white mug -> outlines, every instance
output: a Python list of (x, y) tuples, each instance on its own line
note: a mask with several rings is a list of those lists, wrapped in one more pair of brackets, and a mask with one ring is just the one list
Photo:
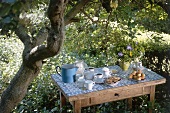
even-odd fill
[(96, 83), (91, 80), (86, 80), (84, 84), (84, 87), (88, 90), (92, 90), (92, 89), (95, 84)]
[(85, 79), (78, 79), (77, 83), (78, 87), (82, 88), (83, 86), (84, 88)]

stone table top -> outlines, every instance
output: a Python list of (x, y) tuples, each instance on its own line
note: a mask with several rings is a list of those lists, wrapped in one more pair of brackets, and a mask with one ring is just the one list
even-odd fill
[[(54, 81), (57, 85), (62, 91), (65, 95), (69, 97), (72, 96), (76, 96), (76, 95), (88, 93), (98, 91), (107, 89), (112, 88), (120, 87), (125, 86), (136, 84), (144, 82), (154, 81), (157, 80), (163, 79), (165, 78), (160, 75), (152, 71), (151, 70), (144, 67), (143, 66), (142, 72), (146, 75), (144, 80), (139, 80), (141, 81), (130, 79), (128, 78), (129, 74), (133, 71), (130, 67), (127, 71), (122, 71), (122, 70), (119, 66), (115, 65), (116, 66), (108, 66), (107, 69), (108, 67), (111, 71), (111, 69), (115, 69), (118, 70), (117, 74), (112, 75), (115, 76), (117, 76), (121, 78), (121, 80), (115, 83), (111, 84), (98, 84), (96, 83), (93, 88), (92, 90), (88, 90), (81, 88), (79, 88), (76, 82), (72, 83), (66, 83), (62, 82), (62, 80), (61, 76), (60, 76), (56, 74), (52, 74), (51, 76)], [(99, 68), (95, 68), (95, 71), (102, 73), (103, 73), (102, 70), (103, 67)]]

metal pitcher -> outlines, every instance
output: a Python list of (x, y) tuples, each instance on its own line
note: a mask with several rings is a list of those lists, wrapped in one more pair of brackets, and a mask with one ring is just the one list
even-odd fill
[[(57, 74), (61, 76), (62, 77), (62, 81), (66, 83), (70, 83), (75, 82), (75, 76), (78, 69), (78, 67), (76, 65), (72, 64), (66, 64), (64, 65), (60, 67), (61, 66), (56, 66), (56, 70)], [(59, 73), (59, 69), (61, 72), (62, 73)]]

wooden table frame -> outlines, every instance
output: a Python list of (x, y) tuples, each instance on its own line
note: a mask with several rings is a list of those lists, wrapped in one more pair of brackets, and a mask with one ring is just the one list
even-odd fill
[[(155, 89), (156, 85), (165, 83), (166, 81), (166, 79), (159, 79), (161, 80), (156, 80), (147, 82), (139, 83), (131, 85), (120, 87), (112, 88), (104, 90), (93, 92), (88, 93), (84, 94), (80, 94), (75, 96), (66, 96), (63, 91), (62, 91), (58, 85), (57, 86), (59, 87), (60, 91), (60, 108), (61, 110), (64, 105), (65, 107), (66, 101), (67, 99), (69, 103), (70, 102), (73, 107), (73, 112), (76, 113), (81, 113), (81, 108), (84, 107), (100, 104), (108, 102), (110, 102), (124, 99), (128, 99), (128, 103), (131, 109), (132, 107), (132, 97), (135, 97), (143, 95), (149, 94), (149, 98), (153, 108), (154, 103), (155, 93)], [(151, 107), (149, 110), (149, 113), (152, 113), (152, 109)], [(63, 112), (66, 112), (64, 111), (60, 110)]]

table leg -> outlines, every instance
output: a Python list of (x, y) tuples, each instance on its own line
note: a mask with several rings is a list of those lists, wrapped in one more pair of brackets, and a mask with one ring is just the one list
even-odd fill
[(153, 86), (151, 86), (150, 95), (149, 96), (151, 104), (151, 108), (149, 108), (149, 113), (152, 113), (152, 109), (154, 108), (154, 104), (155, 94), (155, 85)]
[(129, 110), (132, 110), (132, 97), (127, 99), (128, 105)]
[(66, 99), (64, 95), (63, 95), (61, 91), (60, 92), (60, 112), (65, 113), (66, 113), (66, 110), (63, 110), (63, 108), (66, 104)]
[(73, 107), (73, 113), (81, 113), (81, 100), (78, 100), (74, 102)]

